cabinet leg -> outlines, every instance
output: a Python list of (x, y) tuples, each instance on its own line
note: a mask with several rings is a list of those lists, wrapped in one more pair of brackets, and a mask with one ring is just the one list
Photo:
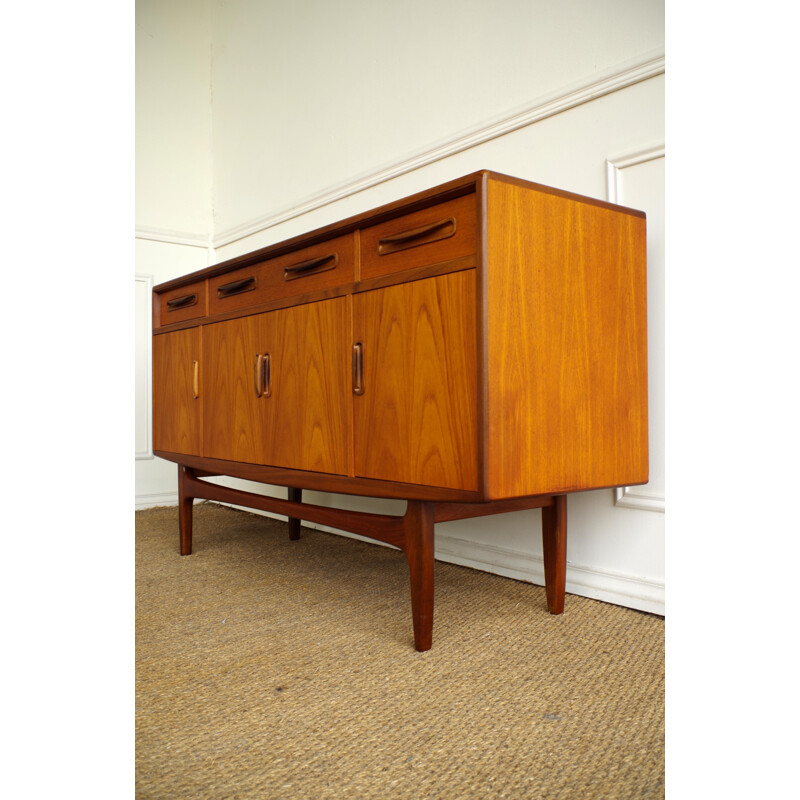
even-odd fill
[[(288, 517), (289, 535), (290, 540), (298, 540), (300, 537), (300, 532), (301, 520), (298, 518)], [(294, 502), (302, 502), (302, 489), (289, 487), (288, 490), (288, 500)]]
[(178, 464), (179, 504), (180, 551), (180, 555), (190, 555), (192, 552), (192, 521), (193, 497), (187, 496), (186, 485), (187, 467)]
[(418, 652), (430, 650), (432, 639), (434, 586), (434, 504), (429, 503), (409, 501), (403, 523), (405, 539), (404, 551), (409, 565), (411, 585), (411, 594), (415, 647)]
[(554, 497), (554, 505), (542, 507), (542, 526), (545, 584), (548, 610), (552, 614), (562, 614), (564, 607), (566, 571), (567, 517), (566, 495), (559, 495)]

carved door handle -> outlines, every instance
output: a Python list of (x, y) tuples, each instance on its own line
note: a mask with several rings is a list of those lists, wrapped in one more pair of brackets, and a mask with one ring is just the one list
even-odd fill
[(360, 396), (364, 394), (363, 354), (363, 342), (358, 342), (353, 345), (352, 352), (352, 371), (353, 393)]

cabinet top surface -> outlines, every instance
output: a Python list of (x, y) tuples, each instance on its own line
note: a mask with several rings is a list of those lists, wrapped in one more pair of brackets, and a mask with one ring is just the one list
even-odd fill
[(481, 170), (428, 189), (319, 228), (256, 250), (158, 285), (153, 289), (156, 293), (168, 291), (198, 280), (212, 277), (289, 252), (299, 247), (309, 245), (402, 215), (418, 209), (474, 192), (487, 181), (491, 180), (514, 184), (528, 190), (558, 195), (575, 201), (603, 207), (622, 213), (644, 218), (644, 212), (500, 173), (489, 170)]

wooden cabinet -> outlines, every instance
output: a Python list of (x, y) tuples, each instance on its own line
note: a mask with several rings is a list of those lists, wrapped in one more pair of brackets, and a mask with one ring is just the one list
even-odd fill
[[(566, 558), (566, 493), (646, 482), (648, 477), (645, 221), (643, 213), (491, 172), (482, 171), (156, 287), (154, 291), (154, 438), (156, 454), (179, 464), (183, 553), (191, 552), (191, 498), (205, 497), (288, 515), (295, 536), (299, 519), (335, 526), (402, 547), (411, 569), (416, 648), (430, 647), (433, 575), (433, 525), (440, 521), (541, 506), (549, 609), (558, 614), (563, 605)], [(398, 519), (302, 504), (302, 489), (407, 499), (407, 513)], [(288, 501), (223, 488), (201, 480), (209, 474), (224, 474), (288, 487)]]

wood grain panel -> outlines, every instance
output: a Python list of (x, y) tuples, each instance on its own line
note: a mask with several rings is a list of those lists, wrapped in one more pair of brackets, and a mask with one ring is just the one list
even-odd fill
[(204, 455), (215, 458), (264, 464), (265, 454), (265, 398), (255, 396), (255, 365), (257, 354), (265, 352), (267, 315), (257, 315), (204, 326), (205, 396)]
[[(477, 214), (476, 197), (474, 193), (366, 228), (361, 231), (361, 280), (474, 255), (476, 251), (477, 231)], [(420, 232), (430, 227), (429, 232), (402, 242), (389, 243), (388, 239), (408, 233)]]
[(269, 415), (266, 459), (263, 463), (296, 469), (341, 474), (348, 473), (348, 449), (351, 432), (349, 408), (349, 377), (350, 329), (346, 298), (342, 297), (276, 311), (268, 315), (274, 322), (267, 339), (272, 363), (272, 395), (264, 400)]
[(475, 298), (475, 270), (470, 270), (358, 294), (354, 298), (354, 340), (363, 342), (365, 394), (354, 397), (355, 473), (363, 477), (468, 490), (478, 490)]
[(648, 477), (645, 222), (643, 217), (491, 179), (488, 188), (488, 333), (489, 497), (495, 498), (642, 483)]
[[(203, 439), (202, 421), (203, 417), (203, 366), (201, 362), (201, 328), (194, 328), (153, 337), (153, 448), (183, 454), (202, 455)], [(195, 365), (197, 361), (198, 397), (194, 398), (195, 378)]]

